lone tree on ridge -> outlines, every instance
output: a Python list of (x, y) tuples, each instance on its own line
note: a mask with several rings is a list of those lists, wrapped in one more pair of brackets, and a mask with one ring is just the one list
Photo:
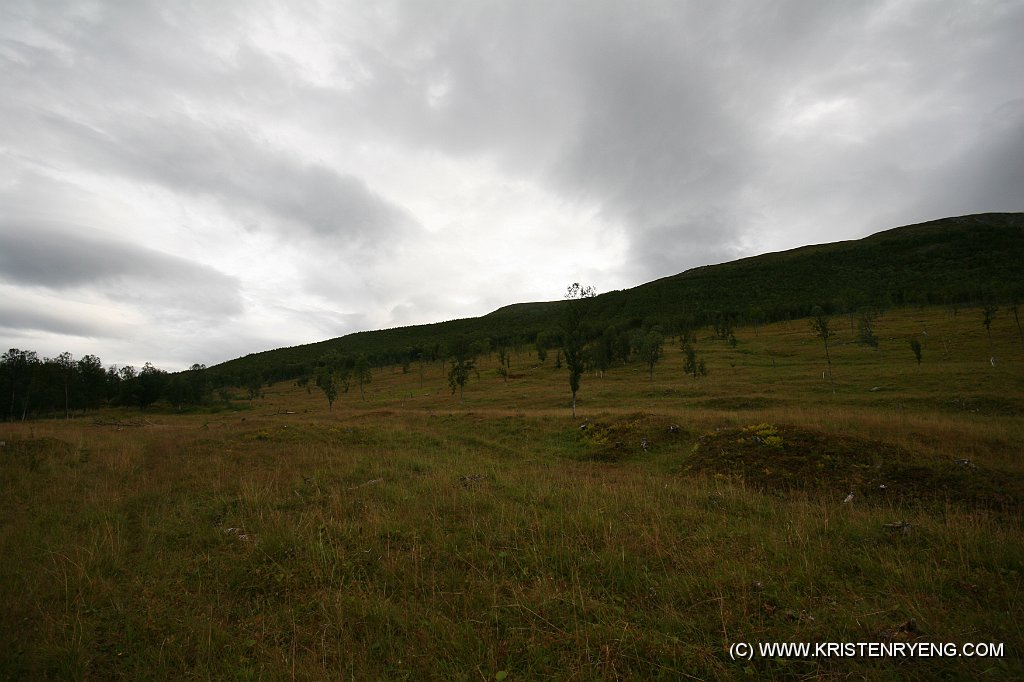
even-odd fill
[(565, 361), (569, 371), (569, 382), (572, 395), (572, 403), (573, 417), (576, 418), (576, 396), (579, 389), (581, 377), (585, 367), (585, 357), (584, 346), (585, 342), (584, 321), (588, 312), (590, 300), (596, 296), (596, 292), (593, 286), (582, 286), (577, 282), (568, 287), (565, 296), (567, 303), (564, 324), (563, 346)]

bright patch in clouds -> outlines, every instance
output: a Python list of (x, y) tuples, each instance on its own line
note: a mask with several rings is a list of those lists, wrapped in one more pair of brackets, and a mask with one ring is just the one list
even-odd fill
[(462, 2), (296, 4), (270, 0), (206, 3), (40, 3), (14, 0), (0, 9), (0, 347), (99, 355), (106, 363), (156, 364), (171, 370), (362, 330), (477, 315), (517, 301), (557, 299), (573, 280), (607, 291), (731, 258), (810, 243), (858, 237), (880, 229), (959, 213), (1024, 210), (1024, 142), (1022, 2), (848, 3), (643, 2), (638, 4)]

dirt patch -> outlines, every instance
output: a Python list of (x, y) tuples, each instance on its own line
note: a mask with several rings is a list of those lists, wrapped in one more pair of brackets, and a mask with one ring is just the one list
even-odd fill
[(919, 457), (905, 448), (881, 441), (770, 424), (755, 424), (747, 427), (720, 429), (700, 437), (683, 466), (683, 470), (736, 477), (760, 489), (768, 491), (817, 490), (828, 493), (839, 501), (952, 502), (968, 506), (1013, 510), (1020, 509), (1024, 495), (1024, 478), (1019, 473), (988, 468), (964, 459), (941, 461)]

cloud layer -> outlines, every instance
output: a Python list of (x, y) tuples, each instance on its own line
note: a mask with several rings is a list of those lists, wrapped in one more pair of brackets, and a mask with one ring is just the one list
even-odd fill
[(1024, 46), (1015, 29), (1024, 23), (1024, 2), (787, 2), (455, 2), (302, 4), (264, 1), (182, 5), (152, 2), (88, 3), (10, 2), (0, 13), (0, 168), (0, 287), (4, 289), (0, 341), (51, 353), (97, 353), (109, 362), (158, 362), (174, 368), (371, 328), (475, 315), (515, 301), (557, 298), (567, 282), (586, 281), (606, 292), (704, 264), (810, 243), (853, 238), (901, 224), (976, 211), (1024, 211)]

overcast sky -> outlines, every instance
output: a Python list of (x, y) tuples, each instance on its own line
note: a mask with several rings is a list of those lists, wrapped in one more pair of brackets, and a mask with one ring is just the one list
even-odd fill
[(153, 364), (171, 370), (365, 330), (480, 315), (512, 302), (560, 299), (567, 285), (578, 280), (604, 293), (699, 266), (807, 244), (857, 238), (898, 225), (975, 212), (1024, 211), (1024, 0), (967, 2), (725, 1), (309, 1), (3, 1), (0, 16), (0, 347), (99, 355), (106, 364)]

